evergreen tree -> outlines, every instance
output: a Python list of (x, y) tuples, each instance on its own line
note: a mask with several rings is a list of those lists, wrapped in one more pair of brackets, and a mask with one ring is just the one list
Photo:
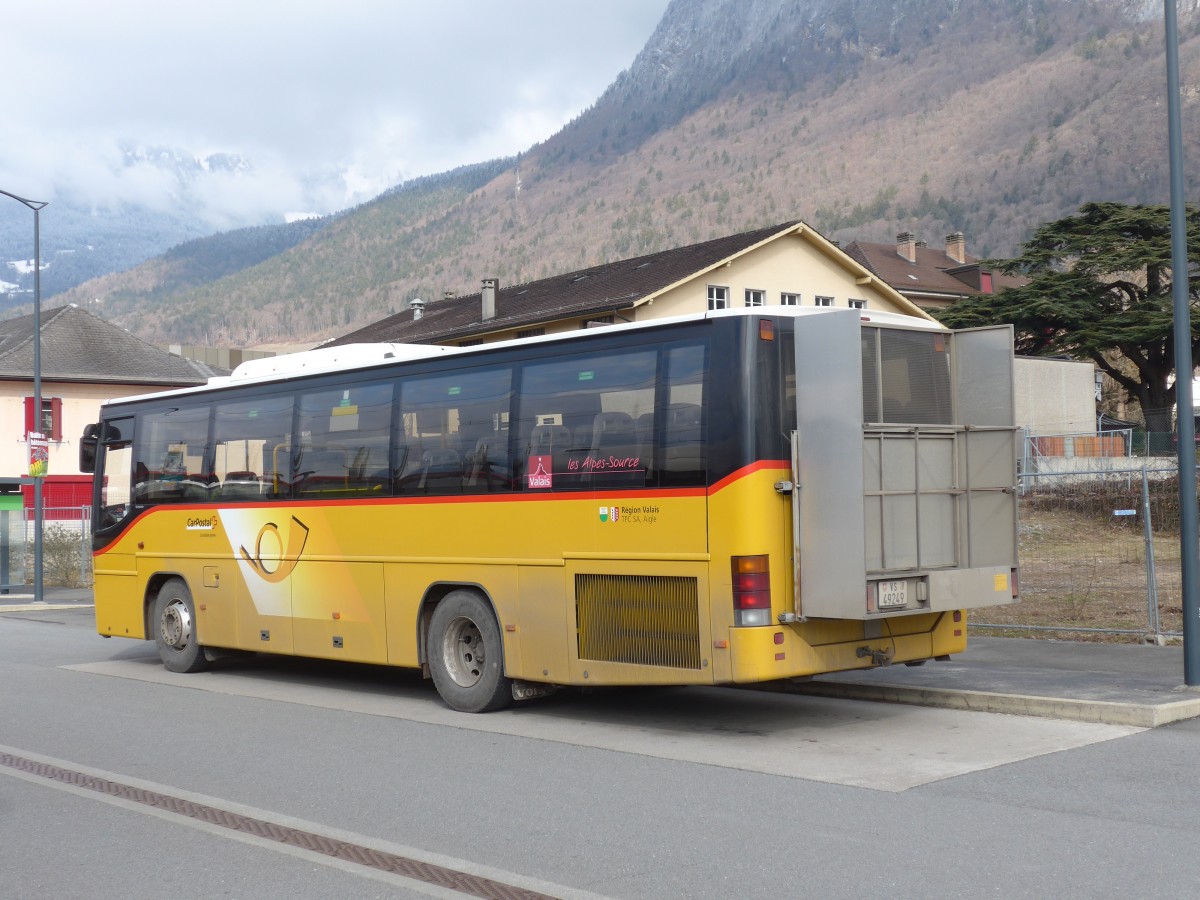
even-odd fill
[[(990, 295), (981, 295), (932, 313), (947, 326), (958, 328), (1003, 323), (1014, 324), (1019, 355), (1063, 355), (1092, 361), (1140, 403), (1148, 430), (1168, 432), (1175, 395), (1173, 376), (1175, 371), (1170, 215), (1168, 206), (1085, 203), (1075, 215), (1041, 225), (1016, 259), (988, 261), (996, 270), (1028, 279), (1025, 284)], [(1200, 323), (1195, 322), (1200, 286), (1193, 276), (1189, 290), (1192, 313), (1191, 371), (1200, 363)], [(1187, 209), (1188, 253), (1193, 260), (1200, 251), (1200, 211)]]

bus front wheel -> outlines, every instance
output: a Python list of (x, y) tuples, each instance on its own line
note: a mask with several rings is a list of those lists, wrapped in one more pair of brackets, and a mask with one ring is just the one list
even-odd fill
[(504, 675), (502, 639), (499, 626), (489, 604), (476, 593), (466, 590), (454, 590), (438, 603), (430, 621), (427, 658), (436, 689), (446, 703), (455, 710), (466, 712), (488, 712), (503, 708), (512, 702), (511, 680)]
[(159, 591), (154, 604), (153, 621), (156, 645), (163, 664), (169, 671), (183, 673), (197, 672), (207, 667), (208, 662), (203, 650), (197, 639), (194, 604), (188, 587), (182, 579), (172, 578), (163, 584)]

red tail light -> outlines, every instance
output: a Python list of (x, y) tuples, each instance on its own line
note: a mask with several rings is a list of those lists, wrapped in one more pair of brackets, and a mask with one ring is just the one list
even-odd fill
[(753, 626), (772, 625), (769, 560), (767, 555), (731, 557), (734, 624), (738, 626)]

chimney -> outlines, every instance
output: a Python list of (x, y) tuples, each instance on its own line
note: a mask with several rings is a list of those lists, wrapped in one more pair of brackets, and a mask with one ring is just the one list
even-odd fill
[(965, 240), (963, 232), (955, 232), (946, 236), (946, 255), (957, 263), (962, 264), (966, 263), (966, 257)]
[(498, 279), (494, 278), (486, 278), (482, 280), (481, 300), (482, 298), (482, 321), (488, 321), (494, 318), (496, 314), (496, 299), (498, 291)]
[(426, 305), (424, 301), (419, 298), (415, 298), (410, 301), (410, 307), (412, 311), (414, 322), (421, 319), (423, 316)]
[(917, 243), (912, 232), (905, 231), (898, 234), (896, 238), (897, 248), (897, 253), (911, 263), (916, 263), (916, 255)]

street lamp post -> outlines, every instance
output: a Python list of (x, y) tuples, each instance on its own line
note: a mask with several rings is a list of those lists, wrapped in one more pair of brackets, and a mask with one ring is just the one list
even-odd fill
[[(16, 200), (32, 210), (34, 214), (34, 330), (33, 365), (35, 426), (40, 432), (42, 425), (40, 310), (40, 210), (47, 205), (47, 201), (34, 201), (0, 189), (1, 194)], [(34, 602), (43, 602), (43, 478), (39, 475), (34, 478)]]
[(1187, 217), (1184, 180), (1177, 14), (1175, 0), (1164, 0), (1164, 13), (1168, 107), (1168, 141), (1170, 184), (1171, 248), (1175, 375), (1178, 439), (1181, 569), (1185, 685), (1190, 688), (1200, 687), (1200, 512), (1197, 507), (1197, 479), (1193, 395), (1192, 332), (1188, 276)]

